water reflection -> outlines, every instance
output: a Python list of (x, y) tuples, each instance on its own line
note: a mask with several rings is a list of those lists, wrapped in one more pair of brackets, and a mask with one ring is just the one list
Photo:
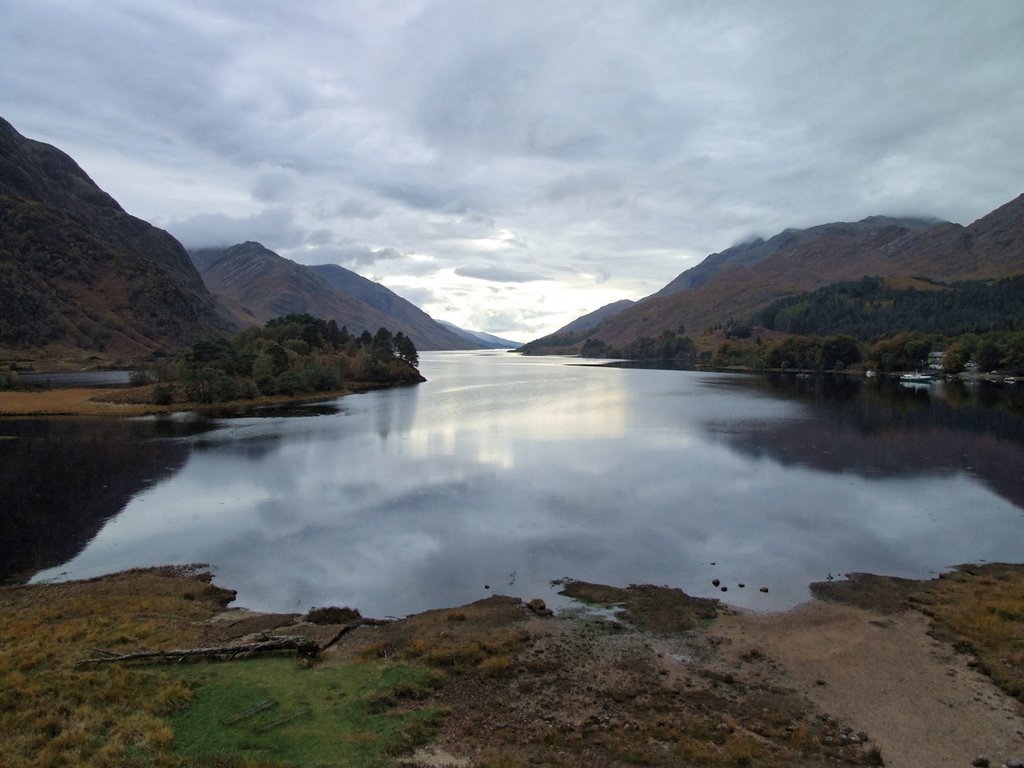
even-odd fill
[[(147, 440), (154, 432), (146, 425), (131, 422), (88, 420), (66, 420), (52, 421), (19, 419), (0, 422), (0, 466), (2, 470), (0, 517), (0, 582), (65, 562), (75, 556), (96, 535), (106, 520), (125, 506), (132, 497), (173, 474), (184, 464), (189, 448), (173, 442)], [(166, 432), (173, 428), (160, 425)]]
[(769, 392), (774, 397), (804, 402), (812, 417), (797, 421), (766, 422), (760, 421), (708, 425), (732, 447), (755, 456), (769, 456), (783, 464), (806, 466), (829, 472), (854, 472), (867, 476), (947, 475), (964, 473), (977, 479), (1015, 505), (1024, 508), (1024, 422), (1012, 414), (1018, 403), (1016, 389), (987, 384), (969, 386), (959, 381), (935, 383), (922, 389), (911, 389), (894, 382), (863, 382), (849, 377), (822, 376), (801, 379), (781, 374), (732, 381), (728, 386)]
[(344, 398), (315, 419), (284, 415), (216, 420), (216, 429), (166, 440), (187, 456), (171, 475), (138, 491), (76, 558), (37, 577), (86, 576), (129, 566), (171, 562), (213, 562), (223, 583), (239, 590), (241, 605), (281, 611), (342, 602), (374, 615), (393, 615), (469, 601), (496, 591), (552, 600), (547, 581), (566, 575), (610, 583), (651, 582), (680, 586), (694, 594), (717, 595), (712, 577), (731, 585), (730, 602), (772, 609), (805, 600), (809, 581), (853, 569), (921, 576), (959, 561), (1012, 558), (1023, 533), (1020, 428), (1004, 402), (985, 405), (978, 392), (954, 393), (951, 400), (872, 388), (844, 379), (780, 379), (656, 370), (612, 369), (496, 353), (435, 353), (422, 356), (428, 384)]

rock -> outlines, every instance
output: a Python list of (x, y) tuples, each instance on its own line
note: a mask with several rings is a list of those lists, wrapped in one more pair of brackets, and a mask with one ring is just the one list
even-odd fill
[(1006, 762), (1006, 768), (1024, 768), (1024, 761), (1020, 758), (1008, 758)]
[(737, 584), (738, 588), (745, 588), (745, 583), (741, 583), (743, 582)]
[(990, 762), (988, 757), (984, 755), (980, 755), (972, 761), (972, 765), (976, 768), (989, 768)]
[(768, 593), (769, 589), (766, 587), (761, 587), (759, 591), (763, 593)]
[(720, 579), (716, 578), (712, 580), (712, 582), (713, 586), (718, 587), (720, 584)]
[(554, 612), (550, 609), (548, 609), (544, 600), (539, 598), (536, 598), (529, 601), (527, 605), (530, 610), (535, 614), (539, 616), (552, 616)]
[(726, 586), (721, 586), (720, 588), (722, 592), (724, 592), (728, 591), (728, 587)]

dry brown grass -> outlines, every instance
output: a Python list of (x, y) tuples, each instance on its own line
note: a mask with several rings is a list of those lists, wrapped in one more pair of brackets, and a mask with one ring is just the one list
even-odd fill
[(102, 400), (111, 395), (111, 389), (95, 388), (70, 388), (24, 391), (0, 391), (0, 416), (61, 416), (65, 415), (134, 416), (168, 411), (171, 407), (140, 403), (119, 403)]
[(925, 590), (915, 596), (915, 600), (932, 619), (935, 634), (955, 645), (958, 649), (974, 653), (982, 669), (1006, 692), (1024, 699), (1024, 565), (989, 564), (980, 566), (964, 566), (940, 579), (929, 582)]
[(18, 768), (61, 766), (177, 765), (171, 750), (173, 734), (163, 717), (190, 701), (191, 691), (176, 675), (147, 669), (126, 669), (118, 666), (76, 667), (75, 661), (91, 655), (91, 648), (182, 647), (198, 641), (198, 624), (219, 609), (229, 594), (210, 585), (206, 576), (181, 574), (181, 569), (166, 568), (111, 576), (86, 582), (1, 588), (0, 598), (0, 722), (0, 765)]
[(106, 416), (125, 417), (185, 411), (221, 410), (237, 407), (247, 408), (319, 401), (339, 397), (373, 387), (356, 385), (342, 390), (298, 396), (281, 395), (265, 396), (248, 400), (223, 402), (210, 405), (184, 401), (176, 401), (169, 405), (157, 405), (152, 402), (154, 385), (131, 388), (69, 388), (9, 391), (0, 391), (0, 416)]

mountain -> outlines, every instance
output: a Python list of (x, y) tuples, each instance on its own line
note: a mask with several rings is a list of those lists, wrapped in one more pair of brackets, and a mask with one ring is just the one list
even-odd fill
[(573, 333), (579, 331), (585, 331), (594, 328), (612, 316), (634, 305), (633, 301), (624, 299), (603, 306), (587, 314), (582, 316), (555, 332), (557, 334)]
[(226, 248), (212, 248), (193, 250), (191, 256), (210, 291), (227, 306), (242, 325), (260, 324), (282, 315), (307, 313), (322, 319), (333, 319), (356, 334), (385, 327), (394, 332), (402, 331), (422, 350), (480, 348), (442, 327), (424, 312), (384, 287), (336, 265), (304, 266), (283, 257), (255, 242), (247, 242)]
[(521, 346), (521, 342), (516, 342), (506, 339), (481, 331), (474, 331), (463, 329), (450, 322), (439, 320), (437, 322), (446, 328), (467, 341), (489, 349), (513, 349)]
[(461, 334), (455, 333), (443, 323), (435, 320), (418, 307), (385, 287), (336, 264), (309, 266), (312, 271), (334, 287), (380, 311), (392, 320), (392, 325), (409, 335), (420, 350), (443, 350), (476, 348), (481, 346), (476, 340), (463, 338)]
[(68, 155), (52, 146), (24, 137), (0, 118), (0, 308), (0, 348), (6, 356), (68, 357), (86, 351), (110, 357), (138, 357), (180, 349), (197, 337), (223, 330), (226, 324), (217, 314), (216, 305), (181, 245), (171, 235), (125, 212), (112, 197), (100, 189)]
[(822, 242), (834, 242), (839, 239), (858, 241), (859, 236), (886, 240), (925, 230), (937, 224), (946, 223), (935, 219), (894, 218), (873, 216), (856, 223), (834, 223), (821, 225), (802, 230), (790, 228), (766, 240), (759, 238), (710, 255), (696, 266), (685, 271), (660, 290), (654, 296), (666, 296), (685, 290), (693, 290), (705, 284), (724, 268), (741, 266), (752, 267), (781, 251), (792, 251), (805, 246), (816, 247)]
[(791, 228), (767, 240), (755, 240), (708, 256), (700, 264), (680, 274), (660, 291), (615, 314), (589, 330), (556, 334), (532, 342), (525, 351), (576, 353), (589, 338), (616, 346), (682, 328), (690, 335), (698, 335), (719, 324), (745, 320), (780, 299), (799, 295), (839, 282), (857, 280), (865, 276), (883, 277), (898, 287), (925, 286), (930, 281), (992, 280), (1024, 273), (1024, 194), (966, 227), (934, 219), (914, 219), (874, 216), (855, 223), (838, 222), (800, 230)]

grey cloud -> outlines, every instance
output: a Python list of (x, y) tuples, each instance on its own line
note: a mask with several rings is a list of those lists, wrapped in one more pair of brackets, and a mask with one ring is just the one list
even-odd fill
[(253, 197), (261, 202), (276, 203), (286, 199), (296, 186), (296, 181), (293, 173), (286, 169), (279, 168), (262, 172), (256, 178), (253, 184), (252, 191)]
[(581, 172), (572, 172), (553, 180), (544, 186), (544, 197), (550, 202), (556, 203), (576, 198), (592, 198), (596, 195), (602, 195), (619, 190), (622, 183), (612, 174), (600, 169), (592, 168)]
[(454, 270), (456, 275), (494, 282), (513, 283), (524, 283), (544, 280), (548, 279), (542, 275), (527, 273), (519, 270), (498, 266), (491, 266), (482, 265), (458, 267)]
[(257, 241), (272, 250), (281, 251), (304, 240), (304, 231), (296, 225), (291, 211), (283, 208), (267, 208), (256, 214), (245, 217), (234, 217), (221, 214), (203, 214), (170, 223), (167, 227), (168, 231), (186, 246), (192, 248), (225, 246), (247, 241)]
[(319, 211), (319, 215), (325, 218), (329, 215), (334, 216), (357, 219), (374, 219), (382, 214), (382, 209), (378, 206), (370, 204), (368, 201), (352, 198), (338, 203), (333, 206), (333, 210), (328, 214), (326, 209), (322, 208)]
[[(192, 246), (255, 239), (303, 258), (307, 251), (390, 275), (429, 275), (458, 264), (460, 275), (521, 286), (533, 302), (539, 277), (534, 267), (491, 265), (472, 243), (506, 230), (557, 280), (593, 274), (605, 290), (655, 290), (699, 258), (754, 232), (770, 235), (786, 227), (913, 210), (966, 223), (1020, 194), (1024, 168), (1024, 91), (1023, 3), (994, 0), (976, 6), (920, 0), (819, 3), (804, 0), (772, 7), (745, 0), (710, 3), (671, 0), (618, 4), (497, 3), (492, 0), (421, 0), (415, 3), (249, 3), (244, 8), (203, 2), (79, 4), (42, 0), (5, 4), (0, 32), (0, 112), (23, 133), (65, 148), (133, 213), (161, 223)], [(428, 253), (435, 259), (416, 261), (393, 254)]]
[[(335, 263), (357, 270), (373, 265), (380, 265), (385, 262), (408, 262), (408, 254), (390, 247), (381, 247), (375, 248), (358, 243), (340, 242), (332, 237), (316, 244), (314, 247), (307, 246), (290, 257), (301, 263), (308, 264)], [(307, 243), (313, 239), (306, 237)]]
[(391, 286), (390, 289), (403, 298), (417, 306), (422, 307), (433, 304), (438, 303), (438, 298), (434, 292), (427, 288), (423, 288), (400, 286)]

